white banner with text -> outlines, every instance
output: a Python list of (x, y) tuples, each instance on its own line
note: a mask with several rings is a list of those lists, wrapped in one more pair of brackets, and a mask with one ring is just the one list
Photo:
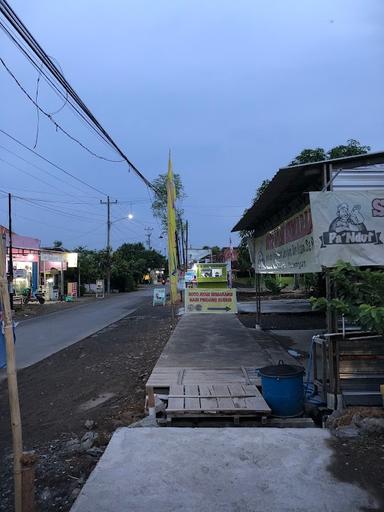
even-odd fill
[(295, 215), (294, 215), (272, 230), (262, 236), (248, 240), (248, 246), (252, 263), (255, 269), (256, 273), (267, 274), (295, 274), (316, 272), (320, 272), (321, 268), (315, 257), (311, 212), (309, 206)]
[(334, 266), (338, 260), (346, 261), (355, 266), (384, 266), (384, 247), (383, 242), (384, 220), (384, 189), (374, 190), (323, 192), (310, 192), (310, 199), (313, 225), (314, 245), (318, 263), (328, 267)]

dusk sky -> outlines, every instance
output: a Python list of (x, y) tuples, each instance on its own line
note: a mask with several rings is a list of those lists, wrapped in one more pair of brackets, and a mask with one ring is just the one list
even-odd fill
[[(384, 106), (383, 84), (384, 80), (384, 2), (380, 0), (236, 0), (167, 0), (138, 1), (58, 0), (10, 0), (10, 4), (94, 114), (145, 176), (151, 180), (167, 168), (168, 149), (172, 150), (174, 171), (181, 175), (187, 196), (182, 205), (191, 228), (190, 241), (193, 247), (229, 244), (230, 231), (252, 199), (256, 189), (263, 179), (272, 177), (278, 168), (284, 166), (304, 148), (321, 146), (327, 149), (353, 138), (371, 146), (373, 151), (383, 150)], [(98, 204), (105, 196), (73, 180), (20, 147), (0, 132), (0, 223), (7, 225), (7, 204), (4, 191), (23, 198), (14, 200), (14, 229), (17, 233), (40, 238), (45, 246), (59, 238), (70, 249), (80, 245), (98, 249), (106, 244), (106, 207)], [(153, 227), (152, 241), (155, 248), (164, 251), (166, 239), (160, 239), (160, 224), (151, 216), (149, 195), (145, 185), (122, 163), (111, 163), (94, 157), (64, 135), (41, 114), (36, 151), (120, 202), (112, 207), (113, 220), (112, 241), (114, 249), (123, 242), (145, 241), (144, 227)], [(0, 64), (1, 109), (0, 127), (32, 149), (35, 143), (37, 124), (36, 109)], [(4, 33), (0, 30), (0, 56), (33, 98), (36, 94), (37, 72)], [(99, 155), (113, 159), (119, 157), (64, 106), (54, 117), (66, 130)], [(38, 98), (40, 106), (52, 114), (64, 104), (41, 79)], [(132, 221), (120, 220), (130, 212), (135, 216)]]

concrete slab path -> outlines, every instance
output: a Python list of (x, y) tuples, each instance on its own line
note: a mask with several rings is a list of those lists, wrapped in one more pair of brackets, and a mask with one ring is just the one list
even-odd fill
[(229, 314), (225, 315), (209, 314), (189, 314), (182, 317), (177, 325), (175, 330), (164, 349), (155, 367), (196, 367), (215, 368), (237, 366), (253, 366), (259, 368), (272, 363), (265, 352), (250, 334), (248, 329), (237, 319), (236, 315)]
[(316, 429), (231, 428), (192, 429), (188, 428), (124, 428), (115, 432), (107, 449), (83, 488), (70, 512), (173, 512), (177, 511), (198, 512), (354, 512), (362, 510), (379, 510), (373, 497), (357, 486), (336, 480), (327, 468), (332, 460), (332, 452), (327, 443), (330, 435), (326, 430)]

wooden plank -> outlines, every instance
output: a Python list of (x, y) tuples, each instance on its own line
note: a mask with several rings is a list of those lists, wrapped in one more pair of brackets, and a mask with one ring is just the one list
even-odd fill
[[(198, 385), (196, 384), (190, 384), (184, 386), (185, 399), (185, 403), (184, 406), (185, 410), (199, 410), (201, 409), (200, 404), (200, 399), (195, 397), (197, 396), (199, 392)], [(190, 395), (194, 396), (193, 398), (189, 398)]]
[(184, 384), (191, 383), (200, 383), (213, 384), (216, 382), (221, 383), (232, 382), (236, 382), (243, 381), (244, 377), (242, 373), (240, 366), (239, 368), (223, 369), (187, 369), (184, 378)]
[[(178, 395), (162, 395), (167, 398), (199, 398), (199, 399), (203, 398), (207, 399), (216, 398), (230, 398), (234, 397), (243, 398), (255, 398), (255, 394), (254, 393), (248, 394), (238, 394), (228, 395), (230, 394), (221, 395), (215, 394), (214, 396), (209, 394), (204, 394), (203, 396), (200, 392), (200, 394), (192, 395), (188, 394), (187, 396), (184, 392), (184, 394)], [(199, 387), (200, 389), (200, 385), (198, 385)]]
[(248, 373), (245, 367), (241, 367), (241, 370), (243, 374), (245, 381), (245, 383), (248, 385), (252, 383), (250, 382)]
[(201, 409), (204, 410), (208, 410), (212, 411), (218, 409), (218, 402), (217, 398), (213, 397), (213, 391), (212, 386), (207, 385), (203, 384), (199, 384), (199, 389), (200, 395), (207, 396), (212, 396), (212, 398), (200, 398)]
[(185, 372), (185, 371), (184, 367), (183, 369), (180, 369), (178, 373), (178, 377), (177, 384), (181, 385), (183, 384), (183, 380)]
[[(230, 394), (228, 389), (228, 385), (220, 384), (213, 384), (212, 388), (214, 396), (216, 393), (220, 398), (217, 399), (218, 403), (218, 409), (221, 410), (233, 410), (234, 408), (233, 402), (231, 398), (230, 399)], [(227, 394), (228, 398), (221, 398), (221, 395), (222, 396), (226, 396)]]
[[(168, 408), (174, 410), (183, 410), (184, 408), (184, 398), (169, 398), (168, 403)], [(170, 387), (170, 395), (183, 395), (184, 393), (184, 386), (175, 384)]]
[(228, 384), (228, 386), (229, 392), (232, 397), (232, 400), (235, 408), (244, 409), (248, 408), (247, 407), (245, 398), (240, 398), (239, 396), (246, 394), (245, 393), (240, 383), (235, 383), (231, 384)]
[(253, 394), (255, 395), (251, 398), (245, 398), (247, 408), (260, 412), (265, 412), (266, 414), (270, 414), (271, 410), (261, 394), (257, 387), (253, 385), (243, 385), (244, 392), (248, 395)]
[(244, 416), (248, 417), (265, 416), (270, 413), (266, 411), (255, 411), (247, 408), (243, 409), (234, 408), (232, 403), (232, 409), (226, 409), (208, 410), (204, 411), (200, 410), (191, 411), (185, 410), (167, 410), (167, 416), (171, 417), (196, 418), (210, 416), (216, 418), (223, 417), (232, 418), (235, 416)]

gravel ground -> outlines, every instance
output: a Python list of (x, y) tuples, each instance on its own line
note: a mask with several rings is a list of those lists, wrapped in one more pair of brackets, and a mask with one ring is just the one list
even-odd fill
[[(39, 512), (68, 511), (105, 448), (114, 430), (120, 426), (128, 425), (144, 416), (145, 383), (175, 325), (171, 320), (171, 313), (168, 307), (153, 308), (148, 302), (133, 314), (86, 339), (18, 373), (23, 422), (24, 446), (25, 450), (35, 450), (39, 458), (36, 476), (36, 490)], [(341, 481), (357, 484), (375, 496), (384, 512), (384, 488), (382, 474), (384, 455), (384, 435), (371, 435), (348, 439), (333, 438), (330, 442), (333, 454), (329, 470)], [(4, 381), (0, 387), (0, 512), (9, 512), (13, 510), (11, 459), (11, 443), (6, 385)], [(324, 318), (315, 313), (300, 315), (263, 315), (263, 326), (270, 325), (280, 329), (303, 329), (323, 326)], [(253, 327), (254, 321), (253, 315), (239, 315), (239, 319), (248, 327)]]
[[(169, 307), (153, 307), (147, 304), (138, 309), (135, 313), (87, 338), (18, 373), (23, 425), (24, 450), (35, 450), (39, 457), (36, 486), (39, 511), (68, 511), (77, 494), (102, 453), (115, 429), (129, 424), (144, 417), (145, 383), (175, 325), (171, 320), (171, 312)], [(11, 441), (6, 381), (0, 384), (0, 452), (2, 459), (0, 466), (0, 512), (9, 512), (13, 510), (11, 463), (10, 453)]]

